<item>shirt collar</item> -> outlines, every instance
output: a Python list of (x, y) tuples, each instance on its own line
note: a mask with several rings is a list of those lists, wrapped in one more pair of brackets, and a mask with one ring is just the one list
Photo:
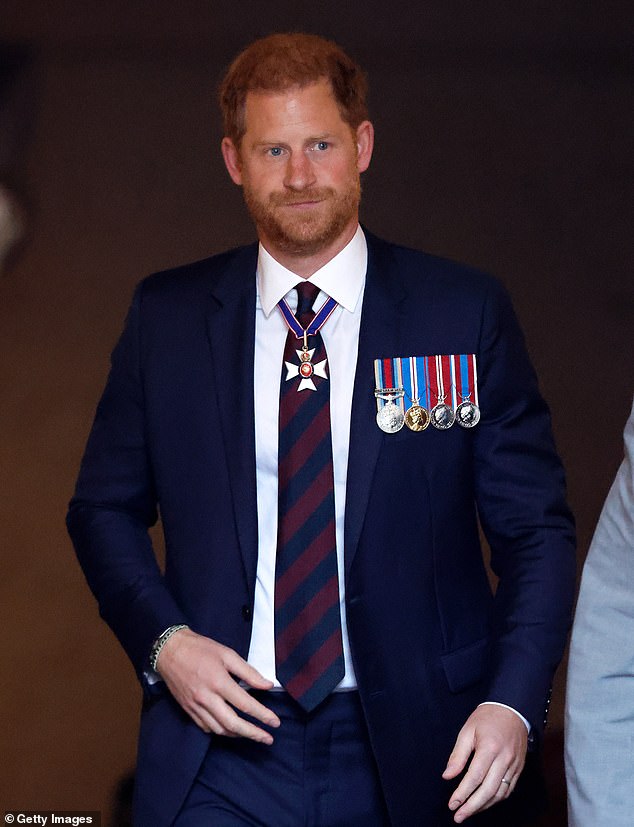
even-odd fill
[[(363, 290), (367, 266), (367, 243), (362, 229), (359, 225), (355, 234), (349, 243), (333, 258), (311, 276), (309, 280), (348, 311), (354, 312)], [(257, 284), (260, 304), (267, 318), (278, 303), (287, 293), (304, 280), (276, 261), (260, 243), (259, 248), (257, 271)]]

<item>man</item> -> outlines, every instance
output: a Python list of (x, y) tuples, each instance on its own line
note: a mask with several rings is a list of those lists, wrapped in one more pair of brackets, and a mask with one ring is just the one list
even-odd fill
[[(463, 267), (387, 244), (359, 227), (360, 174), (369, 167), (373, 146), (362, 72), (337, 46), (312, 35), (275, 35), (253, 43), (231, 65), (220, 92), (226, 130), (221, 149), (228, 172), (243, 193), (261, 243), (150, 278), (138, 287), (87, 449), (68, 523), (89, 584), (148, 690), (141, 727), (136, 794), (136, 825), (395, 825), (459, 823), (511, 795), (523, 768), (528, 739), (539, 741), (551, 681), (568, 631), (573, 585), (573, 532), (547, 416), (508, 299), (494, 280)], [(164, 577), (157, 567), (147, 535), (160, 507), (167, 551)], [(478, 517), (490, 543), (500, 587), (491, 595), (478, 538)], [(467, 426), (454, 421), (461, 406)]]
[(602, 511), (585, 564), (573, 629), (569, 666), (566, 711), (566, 764), (569, 800), (569, 822), (572, 827), (593, 827), (602, 823), (614, 827), (630, 827), (634, 808), (634, 407), (624, 431), (625, 455)]

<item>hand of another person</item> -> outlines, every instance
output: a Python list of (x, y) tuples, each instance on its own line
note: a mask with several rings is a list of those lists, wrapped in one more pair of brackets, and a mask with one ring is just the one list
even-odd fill
[(476, 708), (460, 731), (443, 776), (447, 780), (454, 778), (462, 772), (472, 757), (467, 771), (450, 799), (449, 808), (455, 811), (454, 821), (458, 823), (508, 797), (514, 788), (525, 763), (528, 737), (527, 729), (521, 718), (512, 710), (492, 704), (485, 704)]
[(199, 727), (205, 731), (230, 737), (244, 737), (269, 745), (274, 741), (269, 733), (241, 717), (236, 710), (244, 713), (271, 727), (279, 727), (279, 718), (270, 710), (259, 702), (234, 680), (234, 675), (254, 689), (267, 690), (273, 686), (272, 682), (267, 680), (233, 650), (189, 629), (181, 629), (173, 634), (165, 644), (158, 657), (157, 669), (173, 696)]

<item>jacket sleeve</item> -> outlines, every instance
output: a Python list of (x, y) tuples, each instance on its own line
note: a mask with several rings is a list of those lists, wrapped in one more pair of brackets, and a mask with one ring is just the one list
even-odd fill
[(634, 804), (634, 406), (625, 430), (625, 457), (609, 493), (600, 517), (584, 568), (573, 630), (569, 664), (566, 707), (566, 762), (570, 827), (592, 827), (603, 824), (613, 827), (626, 827), (632, 823)]
[(506, 292), (494, 284), (485, 303), (478, 365), (480, 398), (486, 408), (474, 435), (476, 497), (479, 517), (491, 551), (491, 567), (499, 579), (494, 602), (494, 639), (488, 700), (502, 702), (518, 710), (530, 723), (537, 737), (544, 726), (553, 674), (562, 656), (570, 624), (574, 595), (576, 561), (573, 520), (565, 500), (565, 484), (563, 471), (552, 440), (549, 411), (541, 397), (518, 324)]
[(67, 524), (80, 563), (89, 585), (98, 601), (101, 615), (117, 636), (143, 682), (153, 642), (169, 625), (188, 622), (167, 589), (153, 550), (148, 530), (157, 520), (157, 499), (146, 440), (141, 348), (142, 334), (142, 301), (143, 283), (136, 290), (122, 335), (113, 353), (109, 377), (98, 407), (83, 459), (75, 492), (68, 511)]

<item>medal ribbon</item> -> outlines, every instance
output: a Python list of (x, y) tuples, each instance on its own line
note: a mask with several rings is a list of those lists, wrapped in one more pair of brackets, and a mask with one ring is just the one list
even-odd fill
[[(403, 411), (403, 386), (403, 379), (402, 360), (398, 357), (375, 360), (375, 371), (376, 369), (376, 363), (380, 362), (379, 373), (379, 378), (382, 380), (383, 384), (377, 386), (377, 390), (384, 389), (387, 391), (399, 391), (398, 395), (395, 392), (391, 402), (397, 404)], [(387, 401), (383, 400), (384, 404)]]
[(393, 368), (392, 359), (388, 358), (382, 359), (382, 371), (383, 379), (384, 383), (383, 388), (388, 389), (394, 389), (395, 386), (392, 367)]
[(441, 396), (439, 385), (438, 375), (436, 365), (437, 356), (426, 356), (421, 358), (424, 360), (426, 377), (428, 384), (430, 399), (430, 407), (433, 407), (440, 402)]
[(427, 368), (430, 381), (430, 393), (437, 400), (434, 402), (433, 398), (429, 401), (434, 404), (439, 404), (443, 403), (455, 409), (456, 405), (456, 394), (454, 378), (454, 368), (453, 357), (449, 355), (436, 355), (434, 356), (426, 357), (427, 363)]
[(453, 358), (456, 360), (456, 380), (455, 385), (459, 388), (458, 392), (461, 398), (461, 402), (469, 401), (478, 406), (477, 371), (475, 354), (462, 354)]
[(384, 388), (383, 379), (383, 367), (381, 359), (375, 359), (374, 362), (375, 384), (376, 390)]
[(444, 401), (454, 410), (457, 408), (457, 397), (455, 381), (455, 364), (453, 355), (444, 355), (440, 357), (443, 380), (443, 385), (444, 393), (450, 397)]
[(416, 385), (415, 396), (412, 398), (418, 398), (419, 403), (417, 403), (427, 410), (430, 406), (428, 398), (428, 392), (429, 380), (427, 366), (425, 357), (410, 357), (412, 373)]
[(474, 397), (472, 401), (478, 408), (479, 406), (477, 374), (477, 369), (476, 354), (470, 354), (468, 358), (469, 376), (469, 386), (473, 389)]
[[(442, 403), (455, 410), (460, 402), (469, 400), (478, 406), (477, 370), (475, 354), (459, 354), (457, 355), (441, 355), (386, 358), (374, 360), (374, 367), (376, 390), (394, 390), (401, 387), (413, 405), (417, 399), (420, 406), (427, 409)], [(386, 402), (378, 396), (378, 407)], [(402, 408), (403, 402), (399, 399), (398, 403)]]
[(394, 356), (394, 358), (374, 359), (374, 368), (376, 388), (375, 392), (386, 391), (383, 395), (376, 393), (377, 399), (377, 411), (385, 404), (397, 404), (404, 412), (404, 405), (403, 401), (404, 391), (404, 384), (403, 359)]
[(384, 390), (389, 393), (390, 392), (400, 391), (402, 396), (403, 388), (403, 376), (402, 359), (398, 357), (375, 360), (375, 379), (377, 383), (377, 390)]
[(404, 357), (400, 358), (403, 381), (403, 388), (406, 396), (413, 405), (417, 397), (417, 378), (415, 372), (414, 357)]
[(311, 322), (306, 330), (301, 326), (284, 298), (281, 299), (278, 306), (289, 329), (295, 334), (298, 339), (304, 338), (304, 334), (309, 335), (315, 335), (321, 329), (337, 307), (338, 305), (337, 301), (330, 296), (324, 303)]
[(395, 387), (401, 390), (401, 398), (402, 396), (403, 382), (402, 359), (396, 357), (391, 360), (392, 362), (392, 375), (394, 383), (396, 384), (391, 387)]

